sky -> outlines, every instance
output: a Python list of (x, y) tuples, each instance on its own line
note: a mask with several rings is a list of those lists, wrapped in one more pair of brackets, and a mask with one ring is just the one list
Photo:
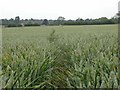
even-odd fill
[(82, 19), (90, 18), (94, 18), (92, 19), (103, 17), (111, 18), (113, 16), (118, 12), (118, 3), (120, 0), (0, 0), (0, 19), (8, 18), (6, 19), (14, 18), (16, 16), (20, 16), (21, 19), (31, 19), (29, 18), (38, 19), (56, 19), (60, 16), (62, 16), (66, 18), (66, 20), (70, 19), (74, 20), (78, 18), (84, 18)]

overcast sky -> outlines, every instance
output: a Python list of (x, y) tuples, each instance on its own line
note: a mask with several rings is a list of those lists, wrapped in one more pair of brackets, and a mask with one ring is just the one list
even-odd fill
[(84, 19), (89, 18), (93, 18), (106, 17), (110, 18), (115, 15), (118, 11), (118, 1), (120, 1), (120, 0), (0, 0), (0, 19), (6, 18), (8, 19), (16, 17), (14, 16), (19, 16), (24, 19), (26, 18), (28, 19), (32, 18), (37, 19), (56, 19), (60, 16), (62, 16), (66, 18), (67, 19), (77, 19), (79, 17)]

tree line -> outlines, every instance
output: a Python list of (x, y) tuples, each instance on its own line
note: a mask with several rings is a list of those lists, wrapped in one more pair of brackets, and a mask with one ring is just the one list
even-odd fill
[(33, 18), (29, 19), (20, 19), (20, 17), (18, 16), (15, 17), (15, 19), (12, 18), (8, 20), (9, 19), (1, 19), (2, 23), (3, 26), (8, 27), (16, 27), (29, 26), (33, 26), (48, 25), (93, 25), (108, 24), (117, 24), (118, 22), (118, 20), (119, 14), (116, 14), (115, 16), (109, 19), (107, 17), (103, 17), (96, 19), (85, 19), (79, 18), (75, 20), (65, 20), (65, 18), (61, 16), (56, 19), (58, 20), (54, 20), (40, 19), (41, 20), (37, 19), (31, 19)]

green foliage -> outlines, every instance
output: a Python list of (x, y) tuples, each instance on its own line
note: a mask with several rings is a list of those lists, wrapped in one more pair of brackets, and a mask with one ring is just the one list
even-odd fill
[(55, 43), (58, 39), (58, 35), (55, 35), (55, 30), (53, 28), (53, 30), (50, 34), (48, 38), (47, 38), (50, 43)]
[[(29, 19), (22, 19), (21, 21), (19, 16), (18, 16), (16, 17), (14, 18), (16, 19), (12, 19), (12, 18), (9, 20), (5, 19), (1, 19), (2, 23), (2, 25), (3, 25), (7, 27), (19, 27), (23, 25), (26, 26), (33, 26), (48, 25), (99, 25), (103, 24), (101, 25), (106, 24), (117, 24), (119, 20), (118, 19), (120, 18), (116, 17), (112, 17), (111, 19), (106, 18), (108, 17), (104, 17), (93, 19), (87, 19), (89, 18), (85, 19), (79, 18), (75, 20), (70, 20), (72, 19), (68, 20), (65, 20), (65, 18), (61, 16), (57, 18), (59, 19), (55, 20), (46, 20), (48, 19), (40, 20), (32, 19), (32, 18), (28, 20)], [(117, 13), (116, 16), (119, 16)]]
[(49, 23), (47, 19), (44, 19), (42, 23), (42, 25), (48, 25)]
[[(49, 88), (56, 88), (61, 87), (68, 88), (118, 88), (120, 79), (119, 76), (119, 68), (118, 55), (117, 32), (115, 26), (109, 26), (111, 25), (107, 26), (93, 26), (77, 27), (79, 26), (73, 27), (47, 27), (31, 28), (33, 27), (25, 28), (21, 28), (25, 30), (23, 31), (19, 30), (15, 30), (18, 28), (9, 28), (13, 30), (4, 30), (3, 33), (3, 37), (4, 43), (3, 41), (2, 68), (3, 72), (2, 70), (1, 76), (3, 81), (3, 87), (8, 88), (14, 87), (15, 88), (44, 88), (42, 89)], [(18, 37), (18, 35), (22, 35), (22, 37)], [(30, 29), (34, 29), (33, 31), (29, 30)], [(41, 28), (41, 31), (39, 30)], [(52, 28), (52, 33), (51, 31)]]

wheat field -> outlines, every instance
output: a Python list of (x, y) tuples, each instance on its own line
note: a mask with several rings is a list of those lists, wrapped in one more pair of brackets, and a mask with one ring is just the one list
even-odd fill
[(118, 51), (118, 34), (117, 25), (83, 25), (79, 26), (49, 26), (29, 27), (7, 28), (3, 28), (2, 31), (2, 72), (0, 72), (0, 76), (2, 80), (2, 84), (3, 88), (118, 88), (120, 84), (119, 70)]

